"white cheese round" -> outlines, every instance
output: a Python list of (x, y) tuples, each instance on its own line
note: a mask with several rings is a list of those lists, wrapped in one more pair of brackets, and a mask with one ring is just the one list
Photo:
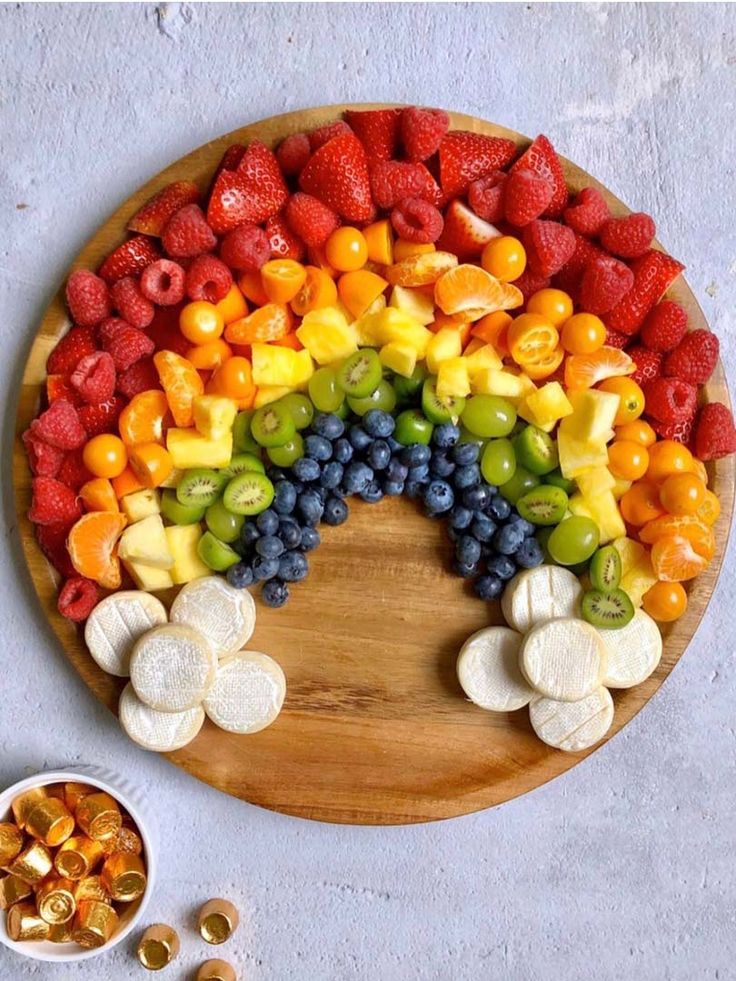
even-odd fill
[(254, 600), (248, 589), (236, 589), (230, 586), (223, 577), (214, 575), (195, 580), (183, 586), (171, 605), (170, 616), (171, 622), (185, 625), (194, 629), (208, 639), (219, 658), (240, 650), (250, 638), (255, 628), (256, 612)]
[(95, 662), (107, 673), (121, 677), (128, 677), (130, 656), (134, 645), (143, 634), (152, 628), (167, 622), (167, 612), (160, 600), (143, 590), (130, 590), (114, 593), (100, 601), (95, 607), (87, 620), (85, 628), (85, 642)]
[(584, 698), (573, 702), (556, 700), (544, 697), (534, 699), (530, 705), (530, 719), (532, 727), (539, 738), (551, 747), (571, 752), (579, 751), (589, 748), (605, 736), (613, 721), (614, 707), (610, 692), (601, 685)]
[(532, 628), (526, 636), (521, 648), (520, 665), (525, 678), (536, 691), (545, 696), (563, 701), (576, 701), (587, 696), (601, 684), (606, 670), (607, 654), (606, 646), (597, 630), (585, 621), (571, 618), (561, 618), (543, 622)]
[(528, 704), (535, 693), (522, 676), (519, 666), (519, 651), (523, 639), (522, 635), (506, 627), (494, 626), (479, 631), (467, 639), (460, 652), (457, 663), (458, 679), (467, 697), (481, 708), (501, 712), (514, 711)]
[(179, 712), (192, 708), (201, 703), (214, 682), (217, 666), (217, 658), (213, 649), (198, 632), (180, 624), (170, 624), (154, 628), (141, 637), (133, 648), (130, 664), (131, 682), (138, 697), (150, 707), (162, 712)]
[(119, 717), (122, 728), (132, 740), (145, 749), (158, 752), (169, 752), (182, 748), (196, 737), (204, 723), (205, 715), (201, 705), (181, 712), (160, 712), (143, 703), (137, 696), (130, 682), (122, 692), (119, 704)]
[(607, 666), (603, 681), (606, 686), (619, 689), (629, 688), (639, 684), (651, 675), (660, 662), (663, 647), (661, 634), (655, 621), (644, 611), (639, 609), (627, 625), (619, 629), (600, 629), (599, 633), (603, 639), (608, 653)]
[(281, 711), (286, 691), (286, 679), (283, 671), (276, 661), (264, 654), (253, 651), (241, 651), (220, 661), (215, 681), (204, 702), (204, 707), (208, 716), (217, 726), (230, 732), (245, 734), (258, 732), (272, 723)]
[(543, 565), (518, 574), (506, 585), (501, 602), (502, 612), (509, 626), (523, 634), (536, 624), (545, 620), (564, 617), (570, 618), (579, 616), (582, 587), (577, 577), (567, 569), (549, 565)]

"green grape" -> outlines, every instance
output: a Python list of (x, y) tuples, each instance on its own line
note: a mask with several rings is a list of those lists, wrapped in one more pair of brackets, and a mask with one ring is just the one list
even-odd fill
[(474, 443), (478, 446), (481, 453), (488, 442), (488, 440), (478, 436), (467, 429), (461, 423), (459, 424), (460, 432), (459, 443)]
[(598, 547), (600, 535), (598, 527), (592, 519), (583, 516), (573, 515), (560, 523), (553, 531), (548, 541), (548, 550), (554, 561), (562, 565), (572, 566), (585, 561), (590, 558)]
[(344, 403), (345, 393), (338, 385), (335, 371), (329, 367), (323, 367), (316, 370), (309, 380), (308, 385), (309, 396), (317, 410), (324, 413), (334, 412)]
[(558, 487), (565, 491), (570, 496), (574, 491), (576, 486), (574, 481), (563, 476), (559, 468), (557, 468), (544, 476), (544, 483)]
[(292, 416), (297, 430), (301, 430), (306, 428), (311, 424), (314, 414), (314, 408), (312, 403), (307, 396), (299, 393), (289, 393), (281, 398), (281, 402), (287, 407)]
[(304, 442), (301, 434), (297, 432), (294, 437), (282, 446), (275, 447), (271, 447), (266, 451), (270, 459), (277, 467), (289, 467), (298, 459), (304, 455)]
[(506, 399), (492, 395), (475, 395), (468, 400), (462, 413), (461, 422), (468, 430), (478, 436), (486, 438), (490, 437), (495, 438), (507, 436), (513, 429), (517, 419), (517, 414), (513, 405)]
[(505, 483), (499, 486), (499, 491), (503, 497), (513, 505), (515, 505), (519, 498), (525, 493), (539, 485), (540, 482), (539, 477), (531, 473), (521, 466), (517, 465), (513, 476)]
[(347, 402), (351, 410), (357, 415), (363, 417), (370, 409), (379, 409), (388, 412), (392, 412), (396, 405), (396, 393), (388, 380), (382, 379), (373, 393), (363, 398), (347, 396)]
[(183, 504), (179, 502), (174, 489), (165, 489), (162, 495), (160, 505), (162, 515), (176, 525), (187, 525), (197, 523), (204, 517), (206, 507), (202, 506)]
[(248, 452), (256, 454), (260, 453), (260, 447), (251, 434), (251, 421), (254, 414), (253, 410), (240, 411), (234, 420), (233, 429), (233, 450), (239, 452)]
[(218, 539), (223, 542), (230, 543), (238, 539), (245, 520), (244, 515), (237, 515), (229, 512), (221, 501), (218, 501), (208, 507), (205, 513), (205, 522), (209, 531)]
[(394, 436), (396, 440), (406, 446), (418, 443), (429, 445), (434, 427), (426, 418), (420, 410), (408, 409), (399, 414), (396, 420), (396, 425)]
[(516, 460), (512, 444), (507, 438), (492, 439), (486, 446), (481, 457), (481, 471), (484, 478), (489, 484), (497, 486), (504, 484), (513, 477), (516, 469)]
[(347, 420), (350, 415), (350, 408), (347, 402), (347, 399), (345, 399), (338, 408), (334, 410), (334, 414), (339, 418), (343, 420)]
[(422, 364), (417, 364), (411, 376), (407, 377), (396, 375), (393, 380), (393, 384), (399, 404), (403, 404), (408, 403), (416, 400), (428, 373)]

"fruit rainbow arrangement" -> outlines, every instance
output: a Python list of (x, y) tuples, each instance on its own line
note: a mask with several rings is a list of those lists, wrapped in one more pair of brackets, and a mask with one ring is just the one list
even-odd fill
[[(568, 632), (631, 630), (645, 618), (673, 622), (688, 606), (685, 584), (703, 571), (715, 554), (714, 525), (720, 510), (704, 464), (736, 451), (736, 431), (728, 406), (703, 402), (700, 391), (718, 361), (718, 340), (708, 330), (689, 330), (686, 311), (664, 294), (685, 267), (653, 245), (655, 225), (647, 214), (612, 215), (598, 189), (586, 186), (571, 197), (555, 150), (544, 135), (520, 152), (513, 140), (451, 129), (442, 110), (411, 107), (357, 111), (311, 132), (291, 134), (272, 150), (259, 141), (229, 147), (206, 190), (183, 180), (162, 188), (129, 222), (130, 235), (96, 270), (76, 269), (65, 286), (71, 327), (47, 359), (46, 403), (23, 437), (34, 482), (30, 516), (43, 552), (62, 577), (58, 610), (72, 621), (84, 622), (109, 590), (156, 592), (221, 573), (234, 591), (262, 583), (263, 603), (276, 608), (287, 602), (290, 586), (306, 578), (320, 523), (339, 525), (349, 517), (349, 497), (376, 504), (384, 497), (405, 495), (448, 524), (458, 576), (471, 580), (480, 600), (508, 599), (528, 569), (564, 567), (584, 584)], [(610, 682), (601, 666), (584, 698)]]

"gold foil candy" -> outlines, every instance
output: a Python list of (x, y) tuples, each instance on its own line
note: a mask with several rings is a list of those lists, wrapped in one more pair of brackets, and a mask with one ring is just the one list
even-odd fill
[(48, 797), (47, 790), (43, 787), (37, 787), (24, 792), (15, 798), (12, 802), (11, 806), (15, 822), (21, 829), (25, 828), (26, 820), (31, 810), (41, 801)]
[(116, 853), (108, 858), (103, 865), (101, 876), (103, 883), (109, 892), (113, 900), (121, 902), (131, 902), (143, 895), (147, 882), (144, 864), (139, 856), (128, 853)]
[(103, 858), (103, 848), (102, 844), (82, 835), (76, 835), (67, 839), (56, 852), (54, 859), (54, 866), (59, 875), (75, 880), (79, 880), (91, 874), (97, 864)]
[(74, 894), (74, 883), (68, 879), (52, 877), (42, 883), (36, 893), (36, 905), (39, 913), (44, 920), (51, 925), (57, 925), (72, 920), (76, 911), (76, 902)]
[(8, 909), (16, 903), (33, 895), (33, 888), (21, 879), (14, 875), (8, 875), (0, 880), (0, 909), (4, 910)]
[(196, 977), (196, 981), (237, 981), (235, 970), (229, 963), (220, 959), (211, 959), (201, 965)]
[(56, 847), (70, 837), (74, 830), (74, 819), (62, 800), (54, 797), (48, 797), (32, 807), (28, 813), (25, 826), (28, 833), (51, 847)]
[(49, 942), (60, 944), (73, 942), (73, 921), (50, 926), (48, 938)]
[(78, 907), (82, 902), (92, 900), (109, 904), (111, 903), (111, 898), (108, 891), (102, 881), (101, 876), (97, 875), (91, 875), (83, 878), (75, 883), (74, 890), (74, 896)]
[(111, 938), (118, 924), (118, 916), (115, 910), (108, 904), (93, 900), (85, 900), (79, 904), (72, 934), (73, 940), (83, 947), (88, 948), (94, 948), (102, 946)]
[(48, 875), (52, 867), (52, 856), (46, 845), (39, 841), (34, 841), (20, 853), (13, 862), (8, 865), (5, 870), (31, 885), (37, 885)]
[(223, 899), (212, 899), (201, 908), (198, 919), (198, 926), (200, 934), (207, 943), (214, 944), (220, 944), (228, 940), (239, 924), (239, 915), (237, 910), (231, 902)]
[(31, 902), (19, 902), (10, 908), (7, 915), (7, 933), (13, 941), (34, 940), (44, 940), (48, 938), (49, 932), (49, 926), (38, 914), (35, 905)]
[(68, 782), (63, 785), (63, 799), (67, 807), (71, 813), (75, 813), (78, 803), (85, 797), (94, 792), (94, 788), (82, 783), (72, 782)]
[(78, 825), (87, 836), (95, 840), (100, 841), (116, 836), (120, 831), (122, 824), (122, 818), (118, 804), (111, 796), (103, 792), (97, 792), (88, 795), (81, 799), (77, 805), (75, 813)]
[(0, 825), (0, 867), (6, 866), (12, 862), (22, 850), (23, 842), (23, 834), (16, 824), (8, 822), (2, 822)]
[(100, 843), (104, 853), (107, 856), (117, 853), (128, 853), (136, 855), (141, 855), (143, 850), (142, 840), (136, 830), (132, 827), (124, 823), (119, 833), (116, 837), (108, 839)]
[(147, 928), (140, 939), (137, 949), (137, 957), (142, 966), (150, 970), (159, 970), (167, 966), (177, 956), (180, 946), (179, 938), (175, 930), (166, 924), (156, 924)]

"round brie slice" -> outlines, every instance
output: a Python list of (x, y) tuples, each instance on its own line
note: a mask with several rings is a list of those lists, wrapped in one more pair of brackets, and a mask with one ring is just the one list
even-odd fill
[(607, 649), (598, 631), (585, 621), (571, 618), (561, 618), (544, 622), (531, 629), (525, 638), (521, 648), (520, 661), (521, 670), (529, 683), (536, 691), (549, 698), (572, 702), (587, 696), (601, 684), (606, 669)]
[(182, 624), (196, 630), (210, 642), (219, 658), (240, 650), (250, 638), (255, 628), (256, 612), (253, 597), (247, 589), (236, 589), (230, 586), (223, 577), (214, 575), (194, 580), (183, 586), (171, 605), (170, 616), (171, 622)]
[(253, 651), (241, 651), (222, 660), (219, 665), (215, 681), (204, 702), (204, 708), (209, 718), (219, 727), (230, 732), (245, 734), (258, 732), (271, 724), (281, 711), (286, 691), (286, 679), (283, 671), (276, 661), (264, 654)]
[(510, 627), (524, 634), (540, 621), (556, 618), (570, 618), (579, 616), (582, 587), (577, 577), (567, 569), (549, 565), (544, 565), (517, 574), (509, 583), (504, 591), (501, 603), (503, 615)]
[(205, 714), (200, 704), (183, 712), (160, 712), (143, 703), (135, 693), (132, 684), (128, 683), (121, 695), (119, 705), (119, 717), (122, 728), (132, 740), (145, 749), (158, 752), (169, 752), (182, 748), (197, 736), (204, 722)]
[(461, 648), (457, 663), (458, 679), (468, 698), (483, 709), (500, 712), (513, 711), (527, 705), (535, 693), (525, 680), (519, 668), (519, 651), (523, 639), (522, 635), (506, 627), (494, 626), (474, 633)]
[(208, 642), (196, 631), (179, 624), (170, 624), (154, 628), (141, 637), (134, 647), (130, 664), (131, 682), (138, 697), (149, 706), (161, 712), (179, 712), (192, 708), (201, 703), (210, 689), (215, 678), (217, 663), (216, 654)]
[(662, 654), (662, 638), (656, 622), (643, 610), (636, 610), (633, 619), (621, 629), (604, 629), (598, 630), (606, 645), (608, 654), (606, 671), (602, 682), (607, 686), (619, 689), (629, 688), (639, 684), (651, 675), (658, 665)]
[(551, 747), (571, 752), (584, 750), (592, 746), (605, 736), (613, 722), (614, 707), (610, 692), (601, 685), (584, 698), (573, 702), (565, 702), (544, 697), (534, 699), (530, 705), (530, 719), (532, 727), (539, 738)]
[(143, 590), (128, 590), (112, 594), (99, 602), (95, 607), (87, 620), (85, 628), (85, 642), (95, 662), (107, 673), (121, 677), (128, 677), (130, 656), (134, 645), (143, 634), (152, 628), (167, 622), (167, 612), (160, 600)]

